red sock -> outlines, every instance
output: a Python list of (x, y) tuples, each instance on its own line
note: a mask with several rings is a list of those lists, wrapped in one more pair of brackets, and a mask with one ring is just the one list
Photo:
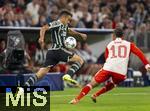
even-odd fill
[(88, 94), (88, 93), (92, 88), (93, 87), (89, 84), (87, 85), (82, 89), (80, 93), (76, 98), (76, 99), (80, 100), (82, 98), (86, 95)]
[(113, 85), (115, 84), (111, 82), (107, 84), (105, 85), (107, 86), (105, 86), (95, 93), (94, 96), (96, 97), (104, 93), (113, 89), (115, 85)]

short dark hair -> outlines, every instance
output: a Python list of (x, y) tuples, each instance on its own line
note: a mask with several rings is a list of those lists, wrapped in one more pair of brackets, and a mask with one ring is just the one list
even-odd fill
[(59, 17), (66, 15), (70, 15), (72, 18), (72, 13), (68, 10), (64, 9), (60, 12)]
[(114, 31), (114, 33), (116, 37), (120, 37), (121, 38), (122, 37), (124, 33), (123, 34), (123, 29), (121, 28), (116, 28)]

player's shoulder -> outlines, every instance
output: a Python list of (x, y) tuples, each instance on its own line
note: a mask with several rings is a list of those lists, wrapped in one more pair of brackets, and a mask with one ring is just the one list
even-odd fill
[(122, 40), (124, 44), (129, 45), (132, 43), (126, 40)]
[(109, 42), (107, 46), (114, 44), (114, 41), (110, 41), (112, 42)]
[(50, 28), (53, 28), (61, 26), (63, 24), (58, 20), (54, 21), (49, 23)]
[(131, 42), (124, 40), (122, 40), (118, 41), (114, 40), (110, 42), (107, 46), (108, 47), (112, 47), (110, 46), (115, 45), (119, 43), (119, 44), (130, 45), (131, 43)]
[(107, 48), (110, 48), (114, 43), (114, 41), (112, 41), (107, 44)]

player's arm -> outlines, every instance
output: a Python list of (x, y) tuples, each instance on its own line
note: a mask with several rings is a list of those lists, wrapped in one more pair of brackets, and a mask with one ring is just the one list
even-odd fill
[(48, 29), (49, 31), (49, 25), (47, 24), (43, 26), (42, 26), (40, 30), (40, 35), (39, 42), (41, 46), (45, 43), (44, 42), (45, 33)]
[(108, 57), (108, 53), (109, 55), (108, 49), (106, 46), (105, 53), (105, 61)]
[(138, 56), (145, 66), (145, 69), (146, 67), (147, 71), (150, 71), (150, 66), (149, 62), (146, 58), (141, 50), (137, 47), (136, 46), (134, 43), (131, 43), (131, 52)]
[(87, 35), (86, 34), (80, 33), (70, 29), (68, 29), (68, 34), (76, 38), (77, 40), (79, 38), (85, 41), (87, 39)]

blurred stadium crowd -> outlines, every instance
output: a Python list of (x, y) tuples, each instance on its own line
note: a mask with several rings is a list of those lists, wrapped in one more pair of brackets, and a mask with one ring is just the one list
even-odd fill
[[(118, 25), (124, 28), (125, 34), (126, 39), (130, 41), (134, 41), (137, 45), (139, 47), (145, 51), (150, 51), (150, 38), (147, 37), (150, 36), (150, 0), (0, 0), (0, 26), (26, 27), (40, 27), (47, 23), (57, 19), (59, 13), (62, 9), (66, 9), (70, 10), (73, 14), (73, 19), (70, 24), (70, 27), (82, 28), (105, 29), (114, 29)], [(104, 62), (104, 53), (97, 58), (93, 56), (91, 51), (87, 43), (82, 43), (78, 42), (77, 47), (73, 51), (81, 56), (86, 62), (82, 70), (78, 74), (93, 74), (101, 67)], [(26, 49), (25, 56), (26, 58), (24, 64), (28, 70), (37, 71), (39, 67), (43, 64), (47, 50), (50, 46), (50, 42), (41, 48), (39, 44), (33, 43), (26, 43)], [(64, 72), (69, 68), (69, 64), (58, 64), (52, 71)], [(6, 47), (6, 41), (1, 39), (0, 44), (0, 53), (4, 51)], [(1, 73), (5, 70), (0, 69)], [(136, 59), (133, 64), (137, 66), (135, 63)], [(144, 73), (143, 68), (141, 69)], [(9, 73), (8, 71), (4, 73)], [(140, 67), (143, 67), (141, 64)]]
[(149, 25), (146, 23), (150, 22), (150, 16), (148, 16), (150, 12), (150, 8), (149, 7), (150, 1), (148, 0), (0, 0), (0, 25), (3, 26), (41, 26), (46, 23), (57, 19), (58, 14), (60, 10), (65, 8), (69, 9), (73, 14), (73, 19), (76, 21), (73, 21), (72, 25), (76, 27), (85, 28), (115, 28), (116, 25), (119, 24), (126, 28), (128, 24), (134, 25), (133, 26), (133, 28), (140, 27), (138, 26)]
[[(70, 22), (70, 26), (78, 28), (90, 28), (99, 29), (97, 28), (104, 29), (114, 29), (117, 25), (121, 26), (125, 29), (126, 39), (136, 42), (138, 46), (145, 47), (150, 47), (150, 45), (142, 40), (147, 35), (144, 33), (150, 31), (150, 5), (149, 7), (150, 1), (148, 0), (0, 0), (0, 26), (4, 26), (33, 27), (40, 27), (44, 25), (45, 24), (57, 19), (58, 15), (61, 10), (66, 8), (72, 12), (73, 14), (73, 19), (71, 23)], [(134, 40), (134, 36), (138, 36), (136, 40)], [(150, 39), (146, 40), (144, 41), (150, 41), (148, 40)]]

